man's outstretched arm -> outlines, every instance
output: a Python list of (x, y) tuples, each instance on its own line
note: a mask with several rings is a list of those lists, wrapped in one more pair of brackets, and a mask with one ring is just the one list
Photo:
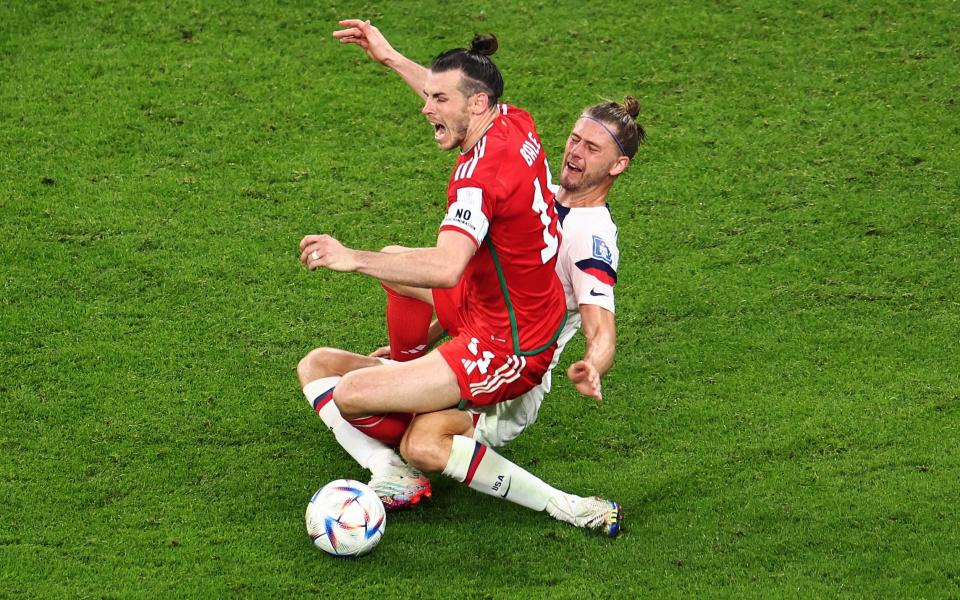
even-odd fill
[(344, 28), (333, 32), (333, 37), (338, 39), (341, 44), (354, 44), (362, 48), (371, 59), (389, 68), (399, 74), (404, 81), (419, 97), (423, 98), (424, 92), (424, 85), (428, 69), (404, 56), (393, 48), (377, 27), (371, 25), (370, 20), (346, 19), (338, 22)]
[(582, 322), (582, 330), (586, 340), (585, 357), (569, 366), (568, 376), (581, 394), (594, 397), (598, 400), (602, 399), (600, 379), (612, 366), (616, 347), (616, 330), (614, 314), (599, 305), (581, 304), (579, 308)]
[(470, 260), (478, 249), (471, 236), (455, 231), (441, 231), (438, 236), (437, 245), (431, 248), (419, 248), (397, 253), (361, 251), (345, 247), (336, 239), (328, 235), (309, 235), (303, 238), (299, 246), (301, 263), (311, 270), (322, 268), (343, 272), (357, 272), (383, 281), (423, 288), (449, 288), (455, 286)]

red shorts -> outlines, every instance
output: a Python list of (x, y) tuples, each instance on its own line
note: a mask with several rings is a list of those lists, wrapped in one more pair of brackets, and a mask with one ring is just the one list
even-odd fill
[(493, 404), (518, 397), (540, 384), (543, 376), (549, 370), (556, 347), (556, 342), (535, 356), (516, 356), (511, 346), (481, 340), (466, 333), (461, 333), (437, 348), (440, 353), (457, 377), (461, 398), (460, 409)]

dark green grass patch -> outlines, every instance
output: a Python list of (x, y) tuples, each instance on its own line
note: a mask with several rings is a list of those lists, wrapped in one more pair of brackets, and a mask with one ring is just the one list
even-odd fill
[[(960, 72), (958, 3), (940, 2), (570, 3), (202, 3), (11, 2), (0, 5), (0, 587), (12, 597), (292, 597), (334, 593), (389, 597), (956, 597), (960, 592), (956, 499), (960, 494), (960, 321), (958, 179)], [(452, 157), (436, 151), (415, 97), (384, 69), (328, 38), (339, 17), (372, 17), (399, 48), (421, 63), (485, 30), (499, 34), (507, 100), (533, 112), (556, 172), (565, 138), (581, 106), (630, 93), (640, 97), (649, 140), (610, 197), (620, 230), (619, 353), (599, 404), (580, 398), (560, 376), (537, 424), (503, 453), (565, 491), (616, 497), (627, 509), (626, 531), (617, 541), (604, 540), (436, 476), (434, 499), (419, 511), (390, 516), (381, 547), (361, 561), (332, 561), (311, 548), (301, 517), (312, 491), (335, 477), (365, 478), (303, 402), (293, 371), (300, 356), (320, 344), (367, 352), (384, 342), (380, 287), (358, 276), (303, 272), (296, 260), (296, 244), (306, 233), (329, 232), (357, 248), (433, 243)], [(577, 340), (560, 367), (583, 351)]]

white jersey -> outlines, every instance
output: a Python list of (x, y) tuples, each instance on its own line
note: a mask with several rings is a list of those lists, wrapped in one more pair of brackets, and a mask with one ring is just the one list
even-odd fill
[(566, 298), (567, 320), (557, 342), (557, 346), (549, 369), (538, 386), (518, 398), (471, 410), (475, 420), (474, 439), (492, 447), (500, 447), (512, 440), (536, 420), (541, 402), (551, 388), (552, 373), (566, 344), (575, 334), (582, 324), (578, 306), (585, 304), (596, 305), (615, 313), (614, 290), (619, 259), (617, 240), (618, 233), (608, 207), (567, 208), (557, 203), (562, 239), (559, 250), (556, 269), (563, 286)]

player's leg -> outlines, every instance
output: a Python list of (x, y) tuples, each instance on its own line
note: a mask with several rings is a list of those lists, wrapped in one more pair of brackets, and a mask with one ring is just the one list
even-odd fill
[[(426, 354), (429, 340), (428, 334), (434, 310), (431, 290), (426, 288), (418, 288), (385, 281), (380, 281), (386, 293), (386, 318), (387, 332), (390, 345), (390, 359), (402, 362), (412, 360)], [(389, 253), (401, 253), (410, 249), (400, 246), (386, 246), (380, 252)]]
[(386, 289), (403, 296), (433, 306), (433, 299), (432, 290), (428, 288), (422, 288), (405, 285), (387, 281), (381, 281), (381, 285)]
[[(297, 371), (305, 396), (327, 425), (333, 429), (339, 422), (341, 417), (335, 406), (329, 402), (333, 387), (339, 382), (340, 376), (352, 371), (382, 364), (382, 360), (331, 348), (317, 348), (306, 355), (298, 365)], [(411, 418), (410, 414), (393, 414), (389, 415), (379, 415), (375, 418), (348, 419), (351, 424), (373, 438), (391, 446), (397, 446)]]
[(331, 348), (319, 348), (312, 351), (299, 362), (297, 371), (305, 397), (326, 425), (332, 430), (337, 441), (357, 463), (372, 472), (370, 484), (390, 510), (416, 504), (420, 499), (431, 495), (430, 482), (421, 472), (404, 463), (390, 443), (397, 444), (412, 416), (408, 414), (381, 415), (370, 419), (345, 420), (332, 400), (333, 390), (343, 375), (349, 372), (382, 364), (378, 359)]
[(453, 437), (457, 435), (472, 436), (473, 426), (471, 413), (455, 409), (447, 409), (439, 411), (417, 415), (411, 423), (400, 445), (400, 453), (411, 464), (426, 472), (442, 472), (449, 461)]
[(450, 409), (432, 413), (416, 415), (400, 446), (401, 453), (412, 466), (427, 472), (439, 471), (465, 484), (472, 489), (539, 511), (546, 511), (555, 518), (582, 527), (602, 532), (613, 538), (619, 534), (623, 511), (618, 503), (598, 498), (584, 498), (558, 490), (524, 469), (474, 439), (474, 425), (471, 413)]
[[(392, 449), (365, 435), (348, 421), (357, 421), (373, 415), (389, 415), (393, 413), (413, 413), (421, 410), (430, 411), (455, 405), (459, 398), (459, 389), (456, 377), (437, 352), (410, 362), (381, 364), (370, 366), (348, 372), (342, 377), (329, 376), (309, 383), (303, 390), (326, 424), (332, 428), (338, 441), (358, 463), (372, 471), (370, 486), (376, 491), (387, 508), (393, 510), (418, 503), (420, 499), (431, 495), (429, 480), (420, 472), (405, 465)], [(311, 374), (326, 373), (331, 371), (316, 369)]]
[(335, 387), (333, 397), (343, 416), (352, 418), (396, 412), (405, 413), (432, 412), (456, 406), (460, 400), (460, 388), (457, 377), (440, 352), (436, 351), (409, 362), (383, 364), (347, 373)]
[(329, 376), (341, 376), (348, 372), (381, 364), (379, 359), (338, 349), (321, 347), (311, 351), (298, 363), (297, 372), (301, 385), (305, 385), (310, 381)]
[(427, 354), (429, 341), (429, 331), (434, 312), (433, 304), (423, 300), (424, 294), (409, 295), (418, 288), (406, 288), (400, 285), (401, 291), (395, 289), (394, 284), (382, 283), (386, 296), (386, 325), (390, 349), (390, 358), (396, 361), (406, 362)]
[(545, 510), (550, 499), (560, 492), (500, 455), (490, 448), (456, 431), (456, 426), (464, 423), (451, 410), (438, 413), (419, 415), (413, 421), (401, 445), (401, 453), (411, 464), (420, 469), (431, 472), (441, 471), (446, 475), (466, 484), (470, 488), (486, 494), (504, 499), (537, 511)]

